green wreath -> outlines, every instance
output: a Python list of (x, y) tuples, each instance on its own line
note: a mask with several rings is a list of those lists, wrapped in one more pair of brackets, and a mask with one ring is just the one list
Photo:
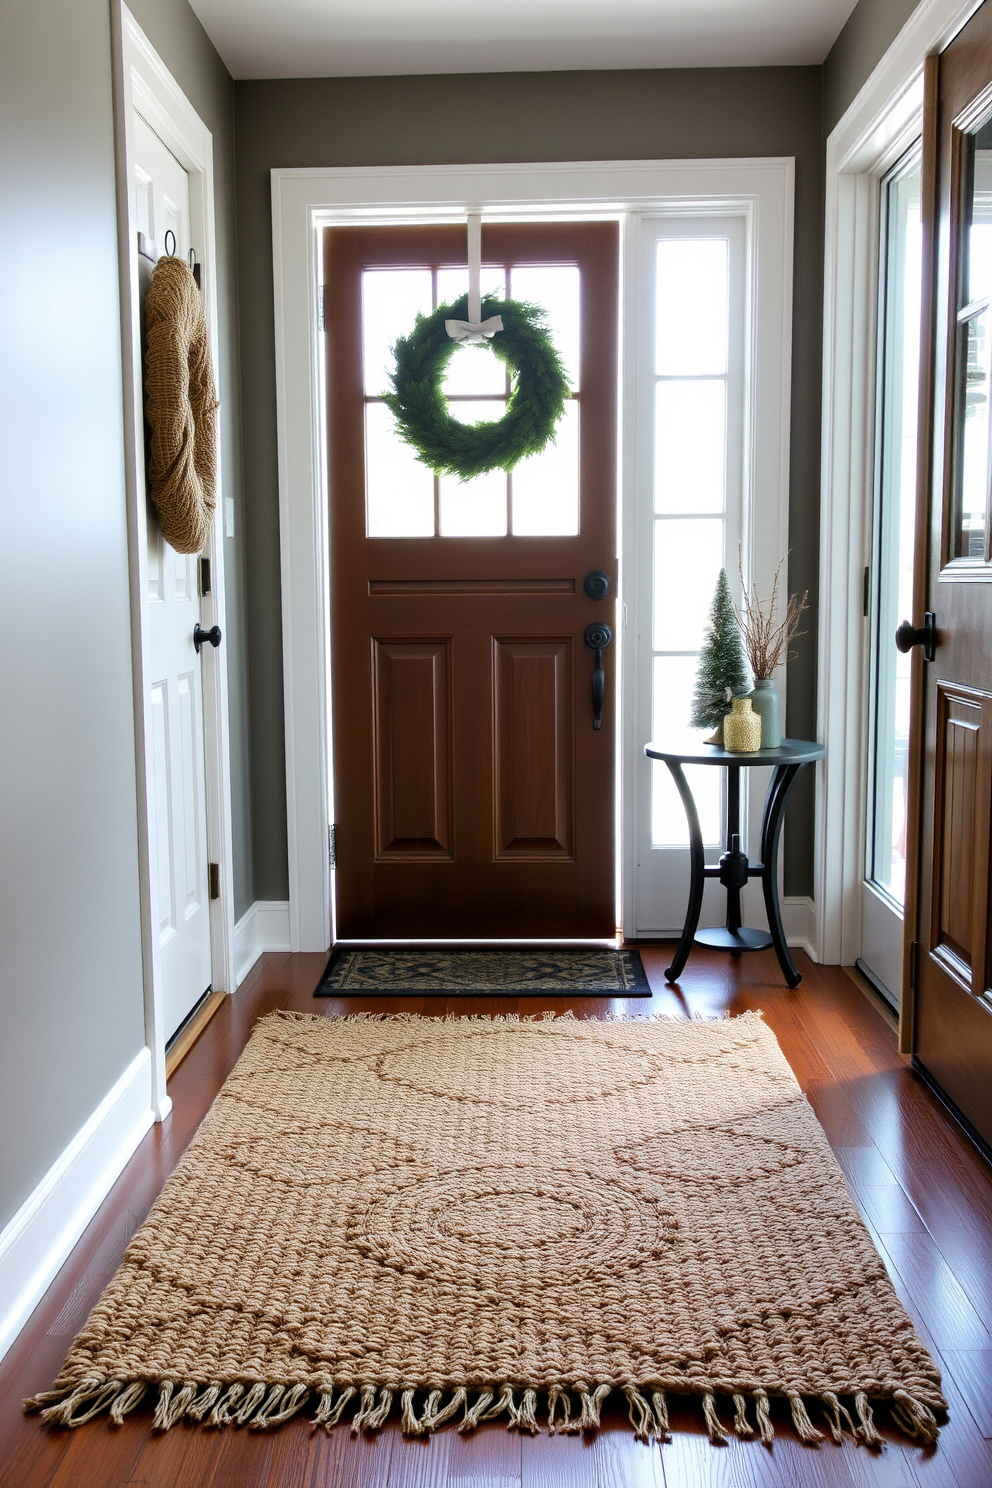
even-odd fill
[(512, 386), (503, 418), (470, 426), (452, 417), (442, 387), (447, 364), (459, 343), (448, 336), (444, 321), (467, 317), (467, 295), (449, 304), (440, 306), (428, 316), (418, 315), (412, 333), (399, 339), (394, 348), (396, 366), (391, 381), (394, 390), (384, 400), (396, 417), (399, 435), (415, 450), (418, 459), (438, 474), (453, 474), (465, 481), (495, 468), (510, 471), (519, 461), (544, 449), (553, 439), (570, 391), (562, 360), (551, 339), (541, 307), (518, 301), (485, 297), (480, 318), (500, 315), (504, 327), (485, 345), (511, 369)]

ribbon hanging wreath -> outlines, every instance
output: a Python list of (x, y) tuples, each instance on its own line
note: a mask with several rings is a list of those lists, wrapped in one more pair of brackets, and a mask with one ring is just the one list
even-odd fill
[(200, 292), (188, 264), (178, 257), (165, 256), (157, 260), (145, 302), (145, 415), (150, 431), (147, 487), (166, 541), (180, 554), (198, 553), (207, 541), (216, 505), (217, 448), (217, 400), (208, 335)]
[[(418, 315), (412, 332), (396, 341), (392, 391), (384, 400), (395, 416), (400, 437), (413, 448), (419, 460), (437, 474), (452, 474), (466, 480), (495, 469), (509, 471), (524, 458), (541, 452), (552, 441), (570, 391), (562, 359), (551, 338), (542, 308), (524, 302), (480, 296), (481, 258), (481, 220), (477, 214), (468, 215), (469, 294), (450, 304), (442, 304), (429, 316)], [(511, 390), (503, 418), (470, 425), (453, 418), (443, 388), (445, 370), (459, 344), (486, 346), (511, 370)]]

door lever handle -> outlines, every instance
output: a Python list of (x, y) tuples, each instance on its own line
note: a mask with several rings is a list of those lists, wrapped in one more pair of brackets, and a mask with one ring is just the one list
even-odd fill
[(600, 730), (602, 725), (602, 714), (605, 692), (605, 674), (602, 662), (602, 651), (612, 642), (613, 634), (610, 626), (597, 622), (587, 626), (584, 632), (584, 642), (595, 654), (592, 678), (593, 730)]
[(195, 651), (198, 655), (204, 643), (208, 643), (215, 648), (221, 644), (222, 634), (220, 627), (216, 624), (208, 630), (203, 630), (197, 621), (194, 627), (192, 638)]
[(924, 658), (929, 662), (933, 661), (937, 643), (936, 612), (926, 611), (924, 619), (924, 626), (916, 628), (909, 621), (904, 619), (895, 632), (895, 644), (900, 653), (907, 653), (916, 645), (922, 645)]

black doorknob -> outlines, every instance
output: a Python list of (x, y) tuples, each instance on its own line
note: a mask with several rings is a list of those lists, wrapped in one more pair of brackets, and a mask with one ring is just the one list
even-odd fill
[(608, 574), (601, 570), (595, 570), (585, 576), (583, 588), (589, 598), (596, 600), (604, 599), (608, 595), (610, 588), (610, 580)]
[(916, 645), (922, 645), (924, 657), (928, 662), (933, 661), (937, 642), (936, 621), (935, 612), (927, 611), (924, 618), (924, 626), (916, 628), (909, 621), (904, 619), (895, 632), (895, 643), (899, 652), (907, 653)]
[(216, 624), (208, 630), (203, 630), (197, 621), (192, 636), (195, 651), (198, 655), (203, 644), (207, 643), (216, 648), (221, 644), (222, 634), (220, 627)]

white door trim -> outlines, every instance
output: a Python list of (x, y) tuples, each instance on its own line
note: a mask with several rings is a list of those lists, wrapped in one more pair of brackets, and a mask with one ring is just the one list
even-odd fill
[[(189, 173), (191, 228), (200, 255), (205, 310), (215, 366), (219, 367), (218, 346), (212, 137), (122, 1), (114, 0), (114, 61), (125, 444), (135, 706), (146, 1037), (152, 1058), (152, 1099), (158, 1120), (172, 1108), (165, 1081), (165, 1044), (169, 1031), (163, 1023), (152, 915), (147, 783), (151, 776), (143, 654), (143, 604), (146, 591), (146, 521), (142, 379), (135, 203), (132, 194), (133, 116), (136, 107)], [(211, 984), (214, 991), (232, 992), (236, 989), (227, 663), (224, 645), (211, 654), (202, 676), (208, 856), (220, 865), (221, 897), (210, 902)], [(211, 561), (211, 594), (201, 600), (201, 622), (206, 628), (225, 621), (223, 536), (220, 516), (216, 517), (207, 551)], [(218, 514), (224, 510), (222, 465), (218, 459)]]
[(861, 885), (863, 876), (865, 819), (867, 629), (862, 613), (861, 573), (870, 556), (873, 487), (878, 186), (882, 177), (921, 133), (925, 57), (944, 48), (980, 5), (981, 0), (925, 0), (916, 9), (827, 140), (826, 155), (824, 333), (818, 692), (819, 731), (827, 752), (817, 783), (814, 894), (818, 941), (823, 962), (850, 964), (861, 954)]
[[(319, 228), (332, 222), (462, 220), (469, 205), (506, 216), (597, 214), (618, 217), (632, 213), (752, 210), (767, 236), (767, 279), (762, 290), (784, 306), (784, 323), (776, 313), (777, 344), (783, 357), (774, 394), (778, 413), (785, 409), (784, 460), (780, 435), (767, 474), (773, 484), (777, 523), (786, 520), (788, 493), (789, 328), (791, 324), (792, 159), (761, 159), (500, 164), (366, 168), (301, 168), (272, 170), (275, 331), (291, 950), (323, 951), (331, 943), (330, 882), (327, 835), (329, 787), (327, 666), (328, 646), (328, 591), (323, 400), (319, 292)], [(621, 852), (624, 903), (629, 901), (629, 851)], [(628, 604), (637, 612), (634, 564), (626, 579)], [(622, 524), (626, 529), (632, 496), (625, 477)], [(625, 843), (630, 812), (625, 793), (621, 806)]]

